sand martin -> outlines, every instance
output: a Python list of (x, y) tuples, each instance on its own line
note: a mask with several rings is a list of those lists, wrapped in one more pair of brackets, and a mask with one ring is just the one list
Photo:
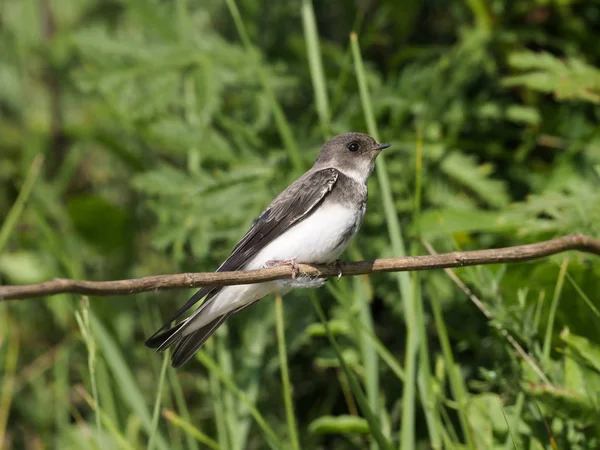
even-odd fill
[[(333, 138), (324, 144), (313, 166), (273, 200), (256, 220), (217, 271), (233, 271), (258, 269), (280, 264), (311, 263), (331, 263), (336, 261), (360, 227), (366, 210), (367, 198), (367, 181), (374, 169), (376, 157), (389, 144), (380, 144), (373, 137), (360, 133), (347, 133)], [(145, 342), (147, 346), (162, 351), (173, 346), (172, 365), (178, 367), (187, 362), (225, 320), (271, 293), (285, 294), (294, 287), (314, 287), (323, 283), (313, 283), (309, 280), (279, 280), (263, 283), (221, 287), (203, 287), (182, 307), (151, 337)], [(171, 327), (172, 322), (178, 320), (182, 315), (202, 298), (206, 299), (190, 316)]]

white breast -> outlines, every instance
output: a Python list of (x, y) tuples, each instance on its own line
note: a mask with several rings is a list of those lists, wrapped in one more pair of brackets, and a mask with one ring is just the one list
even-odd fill
[[(339, 205), (326, 204), (319, 206), (315, 212), (277, 238), (260, 251), (245, 268), (249, 270), (263, 268), (267, 261), (278, 260), (294, 260), (299, 263), (327, 263), (335, 261), (343, 251), (359, 227), (366, 209), (364, 203), (360, 208), (352, 209)], [(275, 281), (255, 284), (231, 286), (222, 289), (200, 315), (194, 317), (193, 321), (186, 330), (188, 334), (213, 320), (214, 318), (260, 299), (272, 292), (277, 291), (283, 294), (291, 288), (281, 281)]]
[(326, 204), (318, 207), (316, 211), (304, 220), (292, 227), (261, 250), (248, 266), (247, 269), (256, 269), (262, 267), (268, 260), (295, 260), (300, 263), (325, 263), (332, 262), (342, 253), (349, 241), (341, 242), (342, 237), (351, 237), (358, 229), (364, 213), (364, 209), (351, 209), (341, 205), (331, 204)]

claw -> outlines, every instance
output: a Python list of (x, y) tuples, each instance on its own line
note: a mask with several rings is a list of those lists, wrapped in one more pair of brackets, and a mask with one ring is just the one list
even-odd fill
[(299, 269), (297, 265), (297, 263), (295, 259), (290, 259), (292, 260), (271, 260), (267, 261), (264, 265), (265, 268), (275, 267), (278, 266), (287, 265), (291, 266), (292, 274), (291, 278), (294, 280), (298, 277), (299, 273)]
[(336, 260), (334, 264), (337, 269), (338, 273), (338, 278), (337, 276), (338, 281), (340, 280), (343, 275), (342, 269), (341, 267), (342, 261), (338, 259), (339, 260)]
[(292, 273), (292, 277), (290, 277), (294, 280), (298, 277), (299, 273), (299, 270), (295, 258), (293, 261), (292, 259), (289, 263), (291, 267)]

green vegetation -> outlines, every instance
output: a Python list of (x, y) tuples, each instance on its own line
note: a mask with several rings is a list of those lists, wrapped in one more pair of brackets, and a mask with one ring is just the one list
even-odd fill
[[(426, 242), (439, 252), (524, 244), (576, 232), (600, 237), (600, 18), (598, 1), (490, 0), (335, 2), (244, 0), (5, 0), (0, 7), (0, 278), (2, 284), (34, 283), (55, 277), (107, 280), (157, 274), (214, 270), (257, 215), (277, 193), (310, 166), (325, 138), (350, 130), (368, 132), (393, 145), (380, 160), (370, 186), (369, 213), (346, 259), (426, 254)], [(142, 343), (192, 291), (174, 291), (108, 298), (84, 298), (73, 295), (0, 303), (0, 447), (80, 449), (315, 449), (319, 448), (598, 449), (600, 442), (600, 260), (594, 257), (571, 253), (522, 264), (462, 268), (453, 280), (445, 271), (364, 276), (333, 281), (317, 291), (297, 290), (280, 302), (271, 297), (231, 319), (190, 363), (176, 372)]]

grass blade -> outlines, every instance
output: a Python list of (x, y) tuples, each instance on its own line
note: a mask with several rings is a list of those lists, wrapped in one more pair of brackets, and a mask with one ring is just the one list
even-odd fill
[(330, 128), (331, 116), (323, 67), (318, 34), (312, 0), (303, 0), (301, 8), (303, 27), (311, 79), (313, 87), (317, 111), (324, 136), (327, 138), (330, 133)]
[(88, 367), (94, 403), (98, 406), (96, 409), (96, 431), (100, 437), (102, 433), (101, 419), (99, 413), (99, 397), (97, 385), (96, 368), (96, 362), (97, 348), (93, 333), (90, 327), (90, 307), (88, 297), (83, 296), (81, 304), (82, 303), (81, 312), (77, 311), (75, 313), (76, 320), (85, 342), (88, 353)]
[[(95, 316), (90, 310), (90, 321), (96, 341), (101, 349), (105, 359), (120, 389), (123, 401), (128, 404), (149, 436), (152, 434), (152, 420), (143, 396), (138, 387), (138, 384), (126, 363), (124, 358), (120, 350), (112, 337), (101, 322)], [(163, 436), (158, 432), (155, 437), (156, 447), (162, 450), (167, 450), (169, 447)]]
[(365, 371), (364, 375), (366, 392), (370, 407), (376, 412), (379, 410), (379, 367), (377, 353), (369, 334), (374, 334), (373, 325), (373, 320), (369, 305), (369, 297), (368, 290), (365, 286), (368, 282), (368, 277), (356, 277), (352, 280), (354, 295), (354, 302), (359, 308), (358, 321), (363, 325), (356, 330), (358, 335), (357, 339), (361, 353), (361, 357)]
[(471, 10), (475, 19), (476, 24), (478, 29), (482, 31), (487, 32), (491, 31), (492, 27), (492, 20), (486, 4), (484, 0), (465, 0), (465, 2)]
[(561, 294), (568, 265), (568, 258), (564, 258), (560, 268), (558, 276), (550, 309), (543, 346), (542, 355), (542, 363), (547, 366), (550, 359), (551, 341), (555, 318), (559, 300)]
[(291, 447), (295, 450), (299, 450), (300, 446), (298, 436), (296, 420), (294, 410), (291, 385), (289, 377), (286, 349), (284, 326), (284, 319), (282, 299), (280, 295), (277, 295), (275, 301), (276, 327), (278, 343), (278, 348), (284, 401), (285, 405), (289, 436)]
[[(235, 358), (230, 354), (229, 358), (236, 360), (235, 372), (228, 372), (229, 377), (239, 383), (238, 387), (245, 392), (247, 400), (254, 405), (257, 403), (264, 374), (262, 370), (263, 360), (269, 339), (270, 333), (266, 331), (270, 329), (273, 316), (266, 314), (257, 320), (248, 320), (241, 331), (240, 337), (243, 343), (244, 349), (243, 355)], [(236, 414), (237, 426), (236, 437), (242, 448), (247, 448), (253, 420), (248, 410), (238, 403)], [(256, 308), (267, 307), (266, 302)]]
[(438, 336), (442, 350), (450, 381), (450, 387), (453, 395), (458, 405), (459, 420), (466, 440), (469, 448), (474, 450), (475, 446), (473, 440), (466, 410), (467, 400), (467, 390), (464, 383), (453, 356), (446, 326), (443, 317), (440, 303), (436, 293), (431, 292), (430, 298)]
[(235, 0), (226, 0), (227, 5), (241, 39), (248, 52), (252, 54), (255, 59), (256, 71), (261, 84), (270, 104), (279, 134), (288, 151), (291, 160), (297, 172), (304, 172), (304, 165), (290, 126), (271, 86), (267, 72), (256, 56), (256, 52), (251, 42)]
[[(181, 419), (186, 421), (189, 423), (191, 419), (189, 411), (185, 401), (183, 390), (180, 383), (175, 370), (168, 370), (169, 382), (176, 406), (181, 415)], [(185, 435), (187, 443), (187, 447), (191, 450), (198, 450), (197, 442), (192, 435), (186, 433)]]
[(525, 394), (522, 392), (518, 392), (517, 399), (515, 403), (513, 416), (510, 425), (505, 416), (505, 419), (507, 422), (509, 433), (505, 443), (505, 450), (510, 450), (510, 448), (518, 449), (517, 441), (515, 440), (511, 431), (511, 426), (515, 432), (517, 439), (519, 438), (518, 434), (518, 430), (521, 420), (521, 416), (525, 399)]
[[(368, 337), (376, 350), (378, 355), (386, 364), (391, 371), (404, 383), (405, 375), (400, 363), (375, 334), (372, 329), (365, 326), (365, 324), (360, 321), (352, 320), (354, 316), (350, 316), (352, 322), (352, 326), (360, 330), (362, 337)], [(328, 283), (326, 286), (334, 297), (340, 304), (345, 306), (342, 293), (332, 283)]]
[[(229, 438), (225, 416), (225, 405), (223, 399), (223, 393), (219, 379), (213, 371), (209, 371), (209, 383), (213, 406), (213, 409), (217, 433), (218, 443), (221, 448), (232, 448), (229, 444)], [(217, 356), (217, 351), (216, 346), (214, 343), (219, 337), (217, 334), (216, 339), (211, 340), (207, 343), (206, 350), (211, 352), (216, 359)]]
[[(134, 448), (127, 440), (107, 413), (103, 411), (85, 389), (82, 385), (75, 386), (76, 390), (92, 410), (96, 412), (97, 417), (100, 417), (106, 428), (116, 440), (122, 449), (133, 450)], [(102, 442), (101, 438), (99, 438), (98, 443)]]
[(53, 442), (54, 448), (59, 448), (60, 436), (70, 428), (70, 408), (69, 393), (70, 389), (69, 382), (69, 360), (71, 352), (67, 347), (57, 351), (56, 358), (52, 369), (53, 371), (54, 387), (56, 403), (56, 407), (54, 415), (55, 430), (56, 430)]
[(507, 442), (509, 438), (511, 443), (512, 442), (514, 450), (517, 450), (517, 446), (512, 433), (511, 428), (505, 413), (504, 410), (502, 403), (499, 398), (497, 398), (500, 408), (502, 415), (507, 426), (508, 433), (509, 437), (507, 440)]
[(175, 426), (181, 429), (185, 432), (186, 436), (191, 436), (197, 441), (214, 450), (218, 450), (222, 448), (218, 443), (206, 435), (193, 425), (176, 414), (175, 412), (167, 410), (163, 410), (162, 414), (164, 418)]
[(159, 378), (159, 382), (157, 388), (157, 392), (153, 411), (152, 422), (152, 426), (149, 440), (147, 448), (148, 450), (152, 450), (154, 446), (155, 438), (157, 433), (158, 425), (160, 414), (160, 407), (161, 401), (165, 378), (166, 373), (169, 361), (169, 356), (170, 352), (164, 352), (163, 361)]
[(15, 202), (9, 211), (0, 229), (0, 253), (2, 252), (7, 242), (9, 237), (24, 209), (26, 203), (32, 191), (34, 185), (40, 173), (43, 164), (44, 158), (43, 154), (38, 154), (34, 159), (27, 174), (22, 187)]
[[(402, 403), (401, 448), (413, 448), (415, 444), (414, 431), (415, 427), (416, 375), (416, 362), (418, 350), (418, 337), (415, 329), (416, 323), (416, 314), (411, 295), (410, 277), (406, 271), (395, 274), (403, 301), (406, 318), (407, 334), (405, 369), (406, 376), (403, 393)], [(398, 256), (407, 256), (399, 222), (395, 211), (389, 179), (386, 168), (385, 157), (382, 153), (377, 159), (376, 166), (376, 173), (380, 186), (388, 231), (394, 254)], [(356, 34), (351, 32), (350, 39), (354, 60), (355, 70), (368, 131), (375, 139), (379, 140), (378, 132), (375, 120), (367, 84), (365, 71)]]
[(99, 404), (101, 404), (103, 412), (115, 422), (119, 421), (116, 404), (113, 393), (113, 384), (110, 378), (109, 372), (105, 362), (100, 358), (96, 359), (95, 368), (96, 373)]
[(326, 334), (339, 361), (342, 369), (350, 385), (352, 391), (366, 420), (368, 421), (371, 432), (380, 449), (392, 449), (391, 443), (387, 440), (383, 434), (378, 420), (375, 414), (369, 406), (368, 401), (362, 389), (356, 380), (354, 375), (348, 367), (330, 329), (324, 313), (313, 292), (311, 296), (311, 300), (316, 311), (325, 328)]
[(590, 299), (581, 288), (579, 285), (567, 271), (565, 271), (565, 275), (568, 281), (569, 281), (576, 291), (582, 298), (586, 304), (592, 311), (596, 317), (600, 318), (600, 313), (596, 307)]
[[(412, 273), (413, 288), (411, 289), (413, 305), (416, 317), (415, 324), (419, 338), (419, 363), (418, 384), (421, 395), (422, 403), (431, 441), (432, 448), (437, 449), (442, 448), (441, 433), (442, 423), (438, 408), (438, 403), (431, 388), (431, 381), (432, 375), (427, 337), (425, 326), (425, 316), (423, 310), (423, 301), (420, 282), (421, 275), (418, 271)], [(420, 237), (420, 222), (422, 187), (422, 168), (423, 144), (420, 127), (417, 132), (415, 175), (415, 199), (413, 217), (416, 232)], [(411, 247), (411, 255), (417, 255), (419, 247), (417, 239)]]
[(258, 425), (264, 433), (267, 442), (272, 449), (280, 449), (284, 447), (277, 435), (257, 409), (242, 390), (240, 390), (233, 380), (224, 373), (216, 362), (204, 351), (197, 352), (197, 358), (211, 373), (215, 374), (227, 389), (231, 391), (248, 409)]
[[(227, 439), (229, 443), (229, 448), (233, 450), (242, 450), (243, 446), (242, 437), (238, 430), (240, 430), (240, 419), (239, 415), (240, 409), (236, 403), (233, 393), (230, 391), (221, 391), (221, 397), (224, 407), (223, 412), (225, 427), (227, 434)], [(217, 360), (224, 373), (231, 379), (234, 379), (235, 372), (233, 366), (233, 359), (227, 343), (229, 329), (228, 324), (224, 324), (218, 331), (215, 346)]]
[[(19, 351), (19, 339), (16, 330), (11, 327), (5, 326), (2, 329), (14, 331), (11, 333), (7, 333), (5, 342), (7, 347), (7, 353), (5, 359), (0, 396), (0, 444), (5, 442), (6, 424), (7, 426), (13, 395), (13, 390)], [(5, 320), (5, 325), (9, 322)]]
[[(352, 45), (349, 44), (344, 54), (343, 60), (341, 64), (341, 71), (338, 75), (333, 89), (331, 107), (332, 115), (335, 116), (340, 110), (342, 105), (346, 104), (345, 99), (346, 93), (345, 89), (347, 85), (350, 74), (352, 71), (352, 59), (353, 55), (352, 50)], [(356, 15), (352, 30), (356, 31), (361, 29), (365, 14), (364, 10), (360, 9), (356, 13)]]

